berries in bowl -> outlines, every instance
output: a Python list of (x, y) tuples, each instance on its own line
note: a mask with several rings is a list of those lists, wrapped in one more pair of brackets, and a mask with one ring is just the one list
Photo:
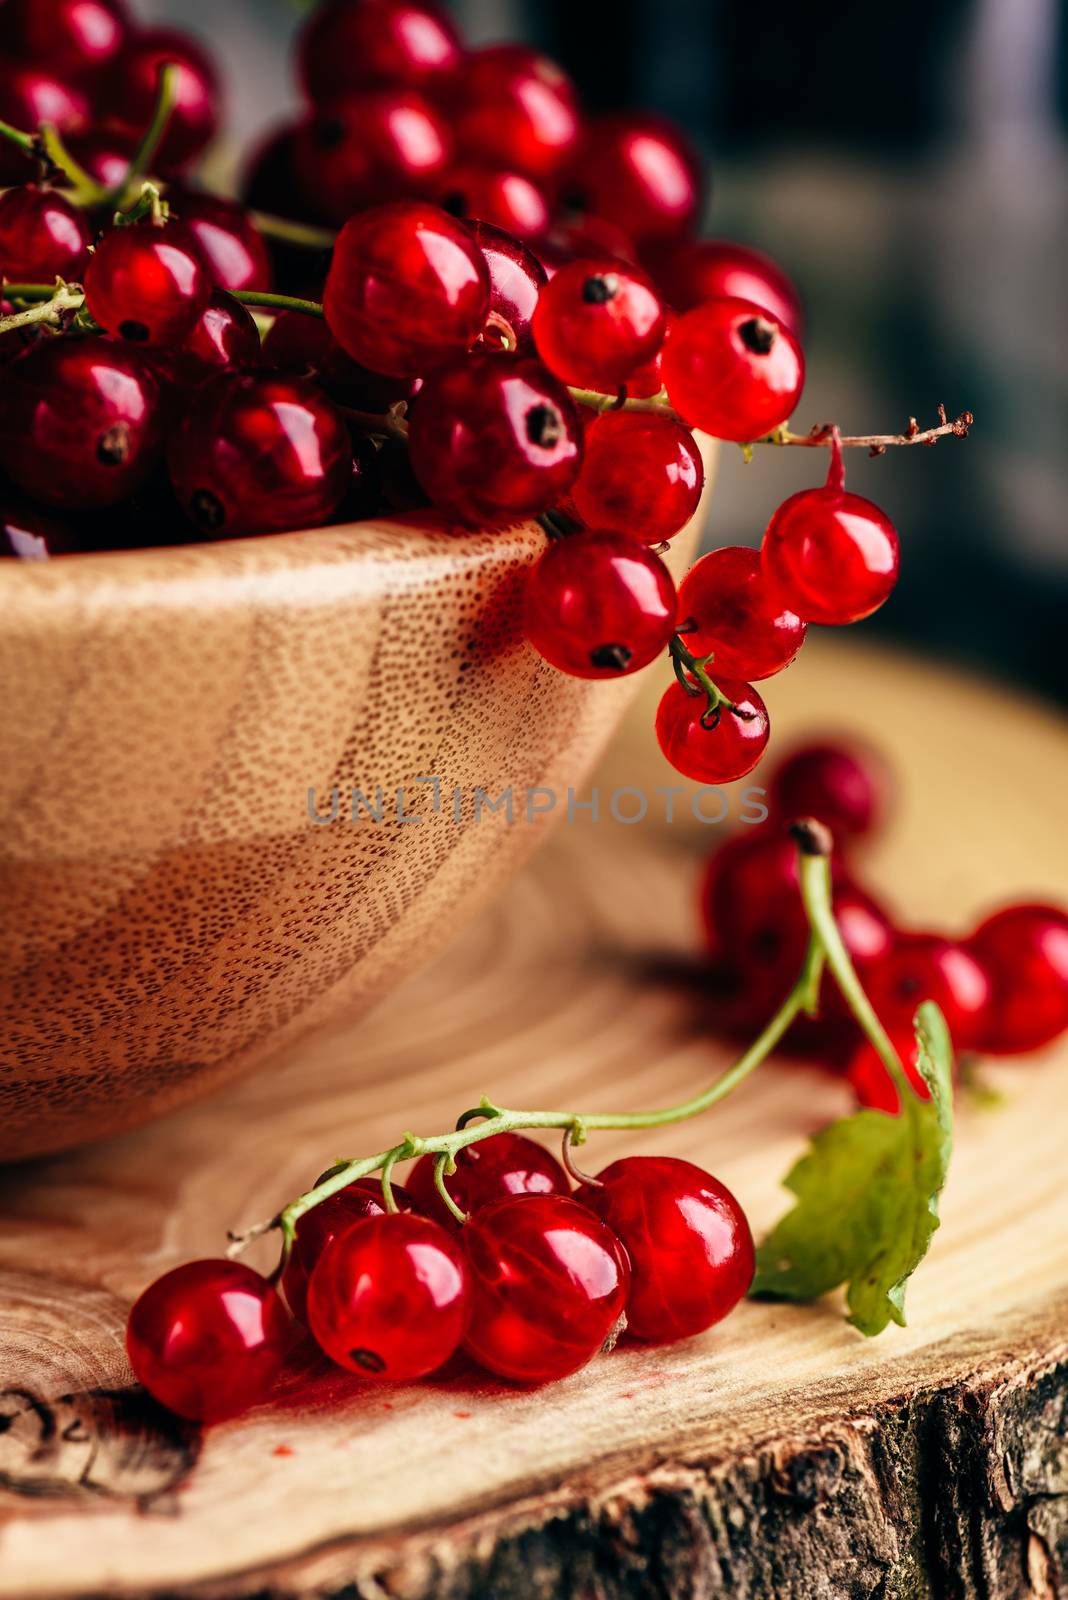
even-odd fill
[[(583, 778), (642, 669), (663, 674), (660, 744), (681, 772), (725, 783), (752, 769), (772, 734), (760, 682), (796, 656), (809, 621), (844, 622), (870, 613), (893, 588), (898, 544), (891, 521), (867, 500), (864, 539), (843, 477), (844, 446), (919, 442), (967, 432), (968, 416), (876, 440), (789, 431), (805, 377), (794, 290), (779, 269), (774, 304), (754, 276), (688, 273), (685, 302), (672, 300), (672, 261), (689, 262), (702, 189), (689, 145), (664, 124), (640, 118), (588, 122), (562, 69), (523, 45), (467, 50), (434, 6), (377, 0), (371, 38), (365, 0), (332, 0), (311, 14), (298, 46), (307, 110), (267, 139), (237, 199), (207, 193), (196, 167), (221, 118), (217, 71), (198, 43), (107, 6), (107, 40), (18, 22), (16, 90), (0, 98), (0, 139), (14, 175), (0, 207), (0, 579), (8, 706), (1, 752), (10, 805), (1, 1010), (9, 1100), (0, 1156), (28, 1155), (132, 1125), (253, 1064), (334, 1011), (367, 1005), (443, 942), (528, 854)], [(715, 446), (712, 438), (829, 451), (828, 485), (800, 492), (730, 579), (678, 589), (694, 547)]]

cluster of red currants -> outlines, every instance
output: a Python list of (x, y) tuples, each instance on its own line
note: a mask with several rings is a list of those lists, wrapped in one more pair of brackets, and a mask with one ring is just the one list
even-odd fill
[[(194, 189), (187, 172), (217, 125), (216, 75), (197, 47), (173, 31), (136, 30), (115, 0), (6, 0), (5, 23), (16, 61), (0, 88), (4, 121), (57, 124), (68, 146), (26, 141), (46, 161), (39, 178), (0, 195), (0, 272), (12, 325), (1, 334), (0, 551), (34, 556), (153, 541), (259, 534), (432, 506), (448, 521), (488, 530), (538, 516), (553, 540), (529, 576), (524, 625), (528, 640), (556, 667), (583, 678), (617, 678), (669, 651), (676, 675), (657, 716), (659, 744), (677, 769), (701, 782), (728, 782), (753, 769), (768, 741), (767, 709), (753, 686), (794, 659), (810, 621), (842, 625), (869, 615), (891, 592), (898, 570), (897, 535), (882, 511), (846, 490), (837, 445), (826, 486), (796, 493), (773, 516), (760, 552), (725, 548), (703, 559), (678, 590), (658, 550), (691, 520), (703, 490), (703, 463), (692, 430), (744, 444), (780, 430), (800, 396), (804, 375), (798, 294), (776, 264), (745, 246), (693, 238), (701, 197), (700, 168), (682, 135), (644, 114), (583, 119), (573, 87), (558, 66), (523, 45), (463, 49), (447, 16), (426, 0), (327, 0), (310, 15), (299, 41), (300, 75), (312, 108), (273, 135), (251, 164), (246, 203), (300, 217), (305, 249), (278, 255), (246, 207)], [(150, 158), (166, 199), (146, 204), (144, 136), (160, 120)], [(57, 279), (85, 285), (39, 318), (34, 308)], [(273, 273), (315, 298), (270, 297)], [(282, 308), (263, 335), (246, 306)], [(315, 228), (342, 228), (328, 259)], [(165, 63), (173, 69), (169, 115), (161, 119)], [(3, 147), (25, 179), (26, 150)], [(294, 228), (261, 215), (264, 226), (292, 239)]]
[[(671, 1157), (626, 1157), (572, 1191), (566, 1171), (547, 1149), (520, 1134), (502, 1131), (458, 1150), (454, 1175), (445, 1180), (451, 1197), (468, 1218), (460, 1226), (437, 1191), (432, 1154), (415, 1164), (406, 1187), (391, 1186), (394, 1210), (387, 1210), (381, 1182), (366, 1177), (321, 1202), (301, 1217), (280, 1284), (290, 1311), (332, 1361), (371, 1380), (416, 1380), (441, 1368), (461, 1347), (482, 1369), (515, 1383), (539, 1384), (572, 1374), (624, 1332), (643, 1341), (666, 1342), (697, 1334), (724, 1318), (746, 1294), (754, 1273), (754, 1247), (746, 1218), (732, 1193), (699, 1167)], [(185, 1417), (212, 1422), (264, 1399), (298, 1334), (272, 1283), (241, 1263), (206, 1259), (170, 1271), (144, 1291), (130, 1313), (126, 1346), (135, 1374), (157, 1400)]]
[[(1012, 1056), (1040, 1049), (1068, 1028), (1068, 912), (1053, 905), (1014, 903), (990, 914), (966, 938), (903, 928), (858, 879), (856, 852), (886, 818), (889, 787), (884, 764), (862, 748), (819, 742), (796, 749), (769, 776), (769, 819), (726, 840), (710, 859), (702, 881), (701, 906), (711, 961), (712, 1016), (718, 1027), (746, 1037), (772, 1017), (795, 982), (808, 938), (808, 925), (798, 897), (796, 859), (788, 825), (799, 816), (823, 820), (842, 847), (832, 860), (833, 906), (838, 927), (862, 984), (920, 1095), (928, 1093), (915, 1066), (914, 1014), (921, 1000), (934, 1000), (943, 1011), (958, 1055)], [(818, 1019), (797, 1018), (786, 1038), (786, 1047), (847, 1073), (861, 1104), (892, 1112), (899, 1110), (898, 1091), (832, 982), (824, 978)]]
[[(160, 175), (177, 175), (198, 158), (217, 133), (220, 117), (220, 87), (215, 65), (196, 40), (179, 30), (164, 27), (142, 28), (134, 24), (123, 0), (3, 0), (3, 55), (0, 65), (0, 119), (18, 129), (49, 125), (57, 131), (82, 169), (106, 188), (120, 183), (154, 111), (161, 65), (172, 62), (176, 70), (174, 107), (155, 159)], [(35, 161), (11, 142), (0, 144), (0, 186), (20, 185), (34, 179)]]

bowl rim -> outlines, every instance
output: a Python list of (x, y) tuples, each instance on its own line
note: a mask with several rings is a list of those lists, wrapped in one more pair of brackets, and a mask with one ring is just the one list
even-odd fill
[(405, 550), (410, 557), (448, 555), (453, 561), (530, 559), (534, 549), (548, 538), (532, 520), (517, 521), (495, 529), (473, 529), (447, 521), (431, 509), (384, 517), (282, 532), (178, 544), (79, 551), (41, 559), (0, 559), (0, 593), (14, 602), (60, 591), (94, 593), (139, 589), (174, 580), (225, 582), (363, 561), (375, 566), (393, 550)]
[[(364, 562), (371, 568), (388, 563), (391, 554), (405, 550), (408, 557), (472, 565), (529, 565), (549, 541), (536, 519), (519, 519), (496, 528), (472, 528), (448, 519), (432, 507), (385, 517), (225, 539), (72, 552), (44, 559), (0, 559), (0, 614), (0, 633), (5, 632), (11, 608), (60, 595), (86, 597), (159, 589), (180, 581), (197, 589), (203, 584), (231, 586), (324, 568), (340, 569)], [(696, 432), (706, 474), (695, 520), (705, 516), (716, 477), (719, 442)]]

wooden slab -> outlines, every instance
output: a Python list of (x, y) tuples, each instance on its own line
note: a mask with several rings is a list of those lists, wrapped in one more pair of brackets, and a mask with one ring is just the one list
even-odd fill
[[(998, 1113), (963, 1106), (941, 1230), (909, 1293), (910, 1326), (868, 1343), (846, 1326), (834, 1300), (809, 1308), (749, 1304), (708, 1336), (666, 1349), (625, 1346), (566, 1383), (529, 1393), (488, 1382), (462, 1363), (432, 1383), (388, 1391), (307, 1362), (258, 1413), (203, 1434), (169, 1422), (132, 1391), (120, 1341), (129, 1298), (175, 1261), (220, 1250), (225, 1227), (267, 1214), (333, 1157), (379, 1147), (407, 1127), (434, 1132), (485, 1089), (506, 1103), (633, 1107), (672, 1101), (702, 1084), (728, 1057), (704, 1028), (693, 991), (657, 978), (660, 956), (694, 949), (693, 878), (716, 830), (687, 821), (626, 827), (605, 819), (562, 827), (543, 855), (445, 956), (360, 1024), (294, 1051), (284, 1063), (137, 1134), (5, 1173), (0, 1193), (0, 1596), (329, 1596), (354, 1600), (614, 1600), (618, 1597), (1042, 1596), (1068, 1595), (1068, 1051), (996, 1071), (1008, 1101)], [(820, 639), (766, 695), (780, 740), (815, 726), (876, 727), (903, 780), (898, 816), (870, 859), (871, 877), (909, 921), (965, 927), (985, 903), (1025, 891), (1068, 897), (1068, 738), (1053, 714), (940, 670)], [(604, 1135), (584, 1156), (593, 1165), (635, 1147), (689, 1156), (708, 1165), (739, 1194), (759, 1232), (786, 1206), (778, 1182), (810, 1130), (847, 1107), (843, 1086), (808, 1067), (775, 1063), (703, 1121), (640, 1136)], [(601, 771), (600, 789), (673, 783), (651, 744), (648, 703)]]

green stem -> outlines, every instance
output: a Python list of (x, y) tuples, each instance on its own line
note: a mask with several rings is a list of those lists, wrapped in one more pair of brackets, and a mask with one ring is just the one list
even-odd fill
[(249, 214), (250, 219), (259, 231), (266, 236), (283, 242), (318, 250), (332, 249), (337, 237), (336, 231), (280, 217), (254, 209)]
[[(456, 1153), (468, 1146), (505, 1131), (550, 1129), (573, 1130), (635, 1130), (671, 1125), (701, 1114), (737, 1088), (776, 1047), (797, 1015), (814, 1007), (824, 960), (824, 934), (813, 920), (804, 961), (798, 979), (777, 1012), (738, 1060), (700, 1093), (676, 1105), (646, 1111), (585, 1114), (562, 1110), (526, 1111), (503, 1108), (487, 1100), (463, 1114), (454, 1132), (424, 1138), (408, 1133), (400, 1143), (376, 1154), (340, 1163), (319, 1184), (290, 1202), (274, 1219), (233, 1238), (229, 1254), (238, 1255), (252, 1240), (273, 1228), (281, 1229), (288, 1250), (299, 1219), (315, 1206), (359, 1179), (380, 1171), (390, 1172), (395, 1163), (429, 1154), (436, 1156), (435, 1180), (443, 1199), (459, 1222), (465, 1218), (444, 1184), (445, 1171), (453, 1169)], [(810, 916), (819, 909), (822, 924), (824, 910), (834, 926), (831, 910), (829, 861), (822, 856), (806, 872), (808, 891), (805, 903)]]
[(826, 856), (806, 854), (803, 847), (799, 865), (801, 895), (810, 927), (822, 947), (827, 964), (852, 1013), (904, 1098), (903, 1104), (914, 1092), (896, 1050), (862, 986), (835, 920), (829, 888), (829, 875)]
[(47, 301), (52, 299), (58, 290), (55, 283), (49, 285), (16, 283), (8, 284), (4, 283), (3, 288), (3, 297), (11, 300), (38, 301)]
[(381, 1170), (381, 1189), (385, 1208), (388, 1213), (397, 1213), (398, 1207), (393, 1192), (391, 1180), (392, 1170), (398, 1157), (395, 1151), (384, 1163)]
[(156, 101), (151, 120), (132, 156), (125, 175), (105, 196), (104, 202), (110, 210), (121, 210), (129, 201), (131, 195), (150, 171), (176, 104), (179, 69), (175, 63), (166, 63), (160, 71)]
[(27, 155), (32, 156), (34, 152), (34, 141), (32, 136), (17, 129), (5, 121), (0, 120), (0, 136), (19, 146)]
[[(48, 298), (23, 310), (0, 318), (0, 334), (38, 323), (51, 323), (57, 326), (61, 324), (63, 311), (81, 309), (84, 305), (84, 293), (79, 285), (64, 285), (48, 292)], [(13, 298), (19, 298), (15, 291), (26, 286), (5, 286), (4, 294)]]
[(665, 390), (661, 390), (658, 395), (647, 397), (627, 397), (621, 401), (618, 392), (610, 394), (569, 385), (569, 392), (576, 403), (599, 412), (620, 409), (660, 413), (681, 422), (681, 418), (671, 405)]
[(318, 317), (323, 317), (323, 309), (320, 302), (256, 290), (235, 290), (229, 292), (245, 305), (278, 310), (290, 310)]
[(704, 657), (695, 657), (689, 650), (679, 634), (675, 634), (669, 643), (669, 650), (677, 680), (688, 693), (695, 696), (703, 692), (708, 702), (704, 717), (715, 716), (723, 706), (746, 721), (751, 714), (742, 711), (722, 693), (707, 671), (707, 663), (713, 659), (711, 655)]
[(451, 1152), (444, 1152), (437, 1157), (434, 1167), (434, 1179), (437, 1190), (444, 1204), (454, 1219), (461, 1225), (467, 1221), (467, 1215), (453, 1198), (446, 1185), (445, 1177), (455, 1171), (455, 1161)]
[(169, 208), (163, 199), (159, 189), (153, 182), (143, 181), (137, 200), (125, 211), (115, 211), (114, 216), (115, 226), (134, 226), (146, 218), (150, 218), (153, 225), (158, 226), (165, 224), (169, 213)]
[(104, 196), (105, 190), (76, 160), (67, 148), (57, 128), (49, 123), (42, 123), (38, 135), (41, 145), (49, 162), (66, 176), (75, 192), (70, 198), (75, 203), (81, 205), (96, 205)]
[[(5, 297), (42, 300), (48, 308), (57, 310), (78, 307), (84, 302), (84, 295), (78, 286), (66, 286), (57, 293), (56, 286), (21, 284), (5, 286)], [(322, 317), (323, 312), (320, 303), (288, 296), (252, 290), (232, 291), (235, 298), (248, 305), (283, 310), (291, 310)], [(48, 319), (48, 309), (35, 308), (38, 314), (32, 317), (23, 312), (0, 320), (0, 333), (23, 324), (18, 318), (34, 321)], [(145, 189), (155, 193), (152, 185), (146, 185)], [(383, 428), (391, 421), (387, 418), (383, 418)], [(151, 206), (151, 194), (145, 202)], [(387, 431), (401, 431), (391, 426)]]

